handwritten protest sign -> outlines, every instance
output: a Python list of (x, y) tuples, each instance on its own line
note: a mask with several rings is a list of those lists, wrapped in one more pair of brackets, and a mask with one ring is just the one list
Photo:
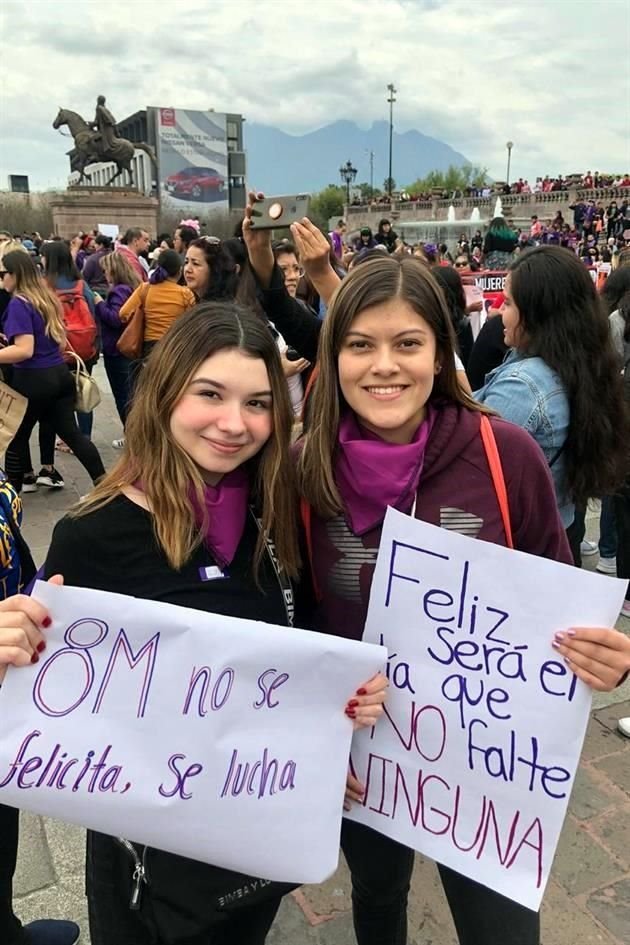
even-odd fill
[(0, 382), (0, 454), (3, 454), (14, 437), (23, 419), (28, 402), (26, 398), (2, 382)]
[(384, 523), (364, 639), (387, 645), (390, 692), (385, 716), (373, 730), (356, 734), (352, 750), (352, 765), (366, 789), (363, 805), (354, 805), (350, 816), (533, 909), (539, 907), (562, 826), (588, 720), (591, 691), (572, 674), (550, 644), (556, 631), (574, 626), (613, 626), (624, 596), (625, 583), (462, 536), (415, 520), (390, 509)]
[(341, 817), (352, 729), (343, 709), (352, 692), (385, 664), (383, 648), (309, 632), (232, 618), (106, 593), (37, 583), (34, 596), (48, 607), (55, 621), (47, 636), (48, 646), (38, 665), (9, 671), (0, 694), (0, 802), (60, 818), (245, 873), (282, 881), (319, 882), (334, 871), (337, 863)]

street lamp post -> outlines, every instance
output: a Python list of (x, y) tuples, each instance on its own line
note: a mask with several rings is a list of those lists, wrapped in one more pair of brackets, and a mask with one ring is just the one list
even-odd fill
[(357, 169), (352, 164), (350, 160), (348, 160), (345, 165), (342, 165), (339, 170), (340, 175), (342, 180), (346, 186), (347, 204), (350, 205), (350, 186), (355, 180), (357, 173)]
[(511, 153), (513, 146), (513, 142), (509, 140), (506, 144), (507, 150), (508, 151), (507, 166), (506, 182), (509, 186), (510, 178)]
[(393, 105), (396, 100), (394, 97), (397, 91), (392, 82), (386, 86), (390, 94), (387, 100), (390, 106), (389, 137), (389, 161), (388, 184), (388, 194), (391, 198), (392, 190), (392, 159), (393, 137)]
[(365, 152), (369, 154), (370, 168), (370, 198), (374, 197), (373, 196), (373, 190), (374, 162), (374, 158), (375, 154), (373, 150), (367, 148)]

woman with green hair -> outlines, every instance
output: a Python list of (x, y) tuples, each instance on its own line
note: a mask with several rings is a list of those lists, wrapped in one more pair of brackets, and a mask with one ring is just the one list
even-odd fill
[(518, 242), (517, 234), (511, 229), (503, 217), (499, 216), (493, 218), (484, 239), (483, 249), (485, 269), (494, 270), (506, 269), (509, 265), (513, 258), (513, 254)]

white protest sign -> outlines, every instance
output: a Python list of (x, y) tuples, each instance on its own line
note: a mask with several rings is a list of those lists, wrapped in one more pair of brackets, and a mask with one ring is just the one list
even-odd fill
[(591, 701), (590, 690), (573, 675), (551, 645), (555, 632), (575, 626), (613, 626), (624, 596), (625, 583), (449, 532), (389, 509), (385, 520), (373, 582), (364, 639), (386, 644), (389, 654), (387, 673), (391, 682), (386, 713), (373, 730), (357, 733), (352, 748), (352, 765), (366, 789), (363, 805), (354, 804), (350, 816), (535, 910), (539, 907), (562, 826), (586, 728)]
[(109, 237), (114, 240), (118, 237), (119, 232), (119, 228), (118, 224), (104, 223), (99, 223), (97, 226), (98, 231), (101, 235)]
[(379, 647), (315, 633), (233, 618), (103, 592), (37, 583), (34, 596), (48, 607), (55, 621), (46, 636), (49, 645), (36, 666), (9, 670), (0, 694), (0, 802), (70, 821), (237, 871), (280, 881), (320, 882), (334, 871), (338, 858), (340, 828), (352, 727), (343, 710), (349, 697), (384, 664), (385, 651)]

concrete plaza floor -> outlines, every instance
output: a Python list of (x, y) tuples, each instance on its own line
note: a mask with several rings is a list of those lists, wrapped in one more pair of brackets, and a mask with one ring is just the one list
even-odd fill
[[(615, 724), (620, 716), (630, 716), (630, 682), (613, 693), (596, 696), (579, 772), (542, 909), (543, 945), (627, 945), (630, 941), (630, 741), (617, 733)], [(24, 921), (45, 917), (72, 918), (82, 926), (82, 945), (89, 943), (83, 885), (84, 837), (82, 829), (23, 813), (19, 864), (15, 884), (15, 910)], [(348, 873), (343, 861), (335, 875), (321, 886), (305, 887), (286, 898), (267, 942), (272, 945), (353, 945)], [(417, 855), (409, 912), (409, 945), (456, 945), (456, 937), (434, 864)], [(74, 457), (59, 455), (58, 466), (66, 481), (65, 490), (24, 495), (24, 533), (39, 564), (44, 559), (54, 522), (90, 487), (89, 479)], [(122, 433), (101, 369), (95, 371), (105, 397), (96, 412), (93, 438), (108, 468), (117, 456), (110, 443)], [(597, 536), (597, 517), (592, 513), (588, 523), (590, 538)], [(630, 620), (620, 619), (618, 627), (630, 634)], [(33, 460), (38, 461), (37, 439), (33, 440)], [(586, 567), (595, 567), (596, 558), (586, 560)]]

